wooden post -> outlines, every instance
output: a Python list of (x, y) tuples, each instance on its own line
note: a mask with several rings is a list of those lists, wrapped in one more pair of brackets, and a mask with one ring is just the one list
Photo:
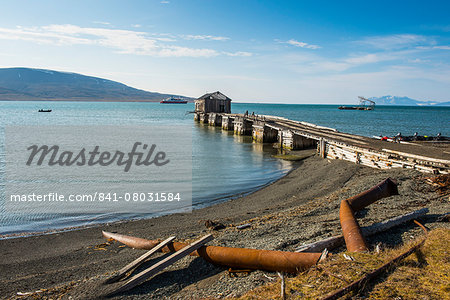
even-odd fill
[(281, 289), (280, 293), (281, 291), (280, 297), (281, 295), (281, 299), (286, 300), (285, 285), (285, 280), (284, 273), (282, 272), (277, 272), (277, 273), (281, 280)]
[(320, 147), (319, 145), (320, 152), (320, 156), (323, 158), (327, 157), (326, 156), (326, 144), (324, 139), (322, 138), (320, 138)]

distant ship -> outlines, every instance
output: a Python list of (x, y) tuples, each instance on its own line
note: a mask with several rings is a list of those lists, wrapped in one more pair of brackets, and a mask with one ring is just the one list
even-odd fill
[(173, 97), (169, 97), (171, 98), (167, 98), (161, 101), (160, 102), (160, 103), (171, 104), (186, 104), (188, 101), (181, 98)]
[(375, 106), (375, 102), (371, 100), (365, 98), (361, 96), (357, 96), (360, 100), (360, 106), (339, 106), (338, 109), (343, 110), (373, 110)]

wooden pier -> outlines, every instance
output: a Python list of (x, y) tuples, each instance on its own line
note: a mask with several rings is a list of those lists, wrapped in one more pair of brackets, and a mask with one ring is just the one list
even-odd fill
[(277, 148), (288, 150), (299, 150), (309, 148), (316, 148), (321, 157), (331, 159), (341, 159), (378, 169), (401, 168), (415, 169), (422, 172), (438, 174), (450, 174), (450, 157), (449, 146), (441, 147), (435, 147), (419, 143), (395, 143), (378, 140), (372, 138), (339, 132), (335, 129), (319, 126), (305, 122), (295, 121), (280, 117), (264, 115), (251, 115), (224, 113), (209, 113), (196, 111), (194, 119), (199, 122), (220, 127), (224, 130), (233, 131), (237, 135), (245, 135), (252, 136), (255, 143), (273, 143)]

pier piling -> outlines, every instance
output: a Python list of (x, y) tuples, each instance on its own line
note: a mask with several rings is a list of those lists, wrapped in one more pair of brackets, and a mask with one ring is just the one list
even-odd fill
[[(274, 116), (249, 115), (214, 112), (195, 112), (194, 120), (213, 126), (219, 126), (224, 130), (234, 131), (234, 135), (251, 136), (255, 143), (276, 143), (280, 149), (288, 150), (300, 150), (316, 147), (318, 155), (323, 158), (344, 160), (378, 169), (401, 168), (415, 169), (422, 172), (438, 174), (450, 174), (450, 161), (446, 155), (431, 157), (423, 156), (422, 153), (430, 155), (423, 146), (416, 146), (416, 153), (409, 153), (396, 150), (401, 149), (402, 144), (385, 142), (364, 137), (340, 132), (334, 129)], [(395, 150), (385, 149), (392, 146)], [(411, 149), (410, 142), (407, 150)]]

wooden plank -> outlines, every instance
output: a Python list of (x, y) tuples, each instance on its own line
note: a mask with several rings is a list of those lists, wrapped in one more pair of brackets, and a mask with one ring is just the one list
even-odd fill
[(184, 257), (203, 246), (206, 243), (214, 239), (211, 233), (202, 238), (176, 252), (164, 259), (145, 270), (134, 276), (123, 285), (109, 294), (110, 295), (116, 294), (122, 292), (129, 290), (145, 281), (150, 277), (156, 274), (175, 262)]
[[(418, 210), (399, 216), (365, 227), (361, 227), (361, 232), (365, 237), (377, 234), (388, 230), (403, 223), (404, 223), (423, 216), (429, 212), (429, 208), (425, 208)], [(329, 237), (319, 241), (301, 246), (297, 248), (295, 252), (318, 252), (322, 251), (326, 249), (330, 250), (338, 247), (344, 244), (344, 239), (342, 235)]]
[(118, 273), (109, 278), (104, 282), (107, 284), (112, 283), (117, 281), (124, 277), (127, 273), (133, 269), (137, 268), (139, 266), (143, 263), (152, 255), (174, 240), (176, 236), (173, 236), (163, 241), (153, 248), (135, 260), (124, 267), (118, 271)]
[(388, 149), (381, 149), (384, 151), (411, 158), (422, 160), (434, 162), (443, 164), (448, 166), (449, 164), (450, 166), (450, 160), (441, 159), (437, 159), (423, 156), (416, 155), (398, 151), (396, 151)]

